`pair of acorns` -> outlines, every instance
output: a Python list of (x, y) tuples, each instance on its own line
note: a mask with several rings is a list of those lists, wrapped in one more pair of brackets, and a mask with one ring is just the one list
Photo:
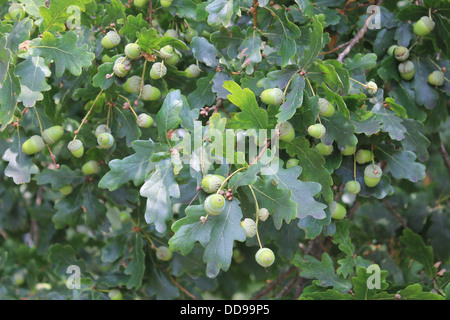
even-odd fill
[(41, 151), (45, 148), (45, 144), (51, 145), (57, 141), (62, 137), (64, 133), (64, 129), (60, 126), (52, 126), (42, 132), (42, 136), (34, 135), (25, 141), (22, 145), (22, 152), (28, 155), (36, 154)]
[[(364, 174), (364, 182), (367, 187), (373, 187), (377, 186), (381, 179), (383, 171), (378, 165), (374, 164), (370, 164), (365, 167)], [(361, 165), (372, 161), (373, 157), (373, 153), (369, 150), (360, 149), (356, 152), (355, 157), (356, 162)], [(361, 186), (359, 182), (355, 180), (351, 180), (346, 183), (345, 188), (349, 193), (353, 194), (357, 194), (361, 191)]]

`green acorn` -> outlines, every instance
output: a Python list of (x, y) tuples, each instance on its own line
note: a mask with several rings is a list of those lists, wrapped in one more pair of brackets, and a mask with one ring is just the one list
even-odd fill
[(66, 185), (59, 189), (59, 190), (63, 195), (67, 195), (71, 194), (73, 190), (73, 186), (71, 185)]
[(17, 3), (14, 3), (9, 7), (8, 12), (9, 16), (14, 20), (18, 21), (23, 19), (25, 16), (25, 9), (21, 4)]
[(273, 264), (275, 260), (275, 256), (272, 250), (268, 248), (260, 248), (255, 255), (255, 259), (257, 263), (263, 267), (269, 267)]
[(54, 143), (60, 139), (63, 135), (64, 133), (64, 129), (60, 126), (53, 126), (43, 131), (42, 137), (46, 144), (50, 145)]
[(389, 56), (393, 56), (394, 54), (395, 49), (399, 46), (397, 45), (391, 45), (388, 50), (388, 54)]
[(218, 175), (208, 174), (202, 179), (201, 184), (201, 185), (203, 189), (206, 193), (212, 193), (217, 192), (221, 185), (225, 179), (225, 177)]
[(136, 43), (130, 43), (125, 46), (124, 51), (125, 54), (128, 59), (133, 60), (137, 59), (141, 54), (141, 50), (139, 45)]
[(355, 155), (356, 161), (359, 164), (364, 164), (368, 162), (372, 161), (373, 153), (369, 150), (359, 149), (356, 153)]
[(433, 71), (433, 72), (429, 74), (428, 79), (429, 84), (435, 86), (442, 86), (444, 83), (445, 78), (443, 72), (439, 71)]
[(403, 62), (398, 65), (398, 69), (401, 76), (404, 80), (408, 81), (414, 78), (415, 72), (415, 68), (413, 62), (412, 62), (408, 60), (408, 61)]
[(252, 238), (256, 233), (256, 228), (257, 230), (256, 224), (254, 220), (250, 218), (245, 218), (242, 222), (241, 220), (241, 225), (244, 229), (246, 233), (246, 237), (248, 238)]
[(111, 131), (107, 125), (103, 124), (98, 126), (97, 127), (94, 134), (95, 134), (95, 137), (98, 138), (99, 134), (104, 133), (111, 133)]
[(288, 169), (292, 167), (297, 166), (299, 162), (299, 160), (294, 158), (289, 159), (286, 163), (286, 168)]
[(345, 217), (347, 212), (345, 207), (341, 204), (335, 201), (333, 201), (330, 205), (331, 217), (336, 220), (341, 220)]
[(89, 160), (82, 166), (81, 170), (84, 175), (92, 175), (99, 172), (101, 168), (98, 162), (94, 160)]
[(144, 101), (158, 101), (161, 96), (161, 91), (156, 87), (149, 85), (151, 84), (147, 84), (143, 86), (141, 97)]
[(119, 219), (121, 223), (127, 223), (131, 218), (131, 217), (130, 213), (126, 211), (123, 211), (119, 213)]
[(329, 103), (329, 102), (327, 99), (323, 98), (319, 98), (318, 105), (319, 103), (319, 114), (325, 117), (330, 117), (334, 115), (335, 111), (335, 109), (333, 105)]
[(141, 83), (141, 77), (136, 75), (128, 78), (126, 82), (122, 85), (122, 87), (126, 92), (131, 93), (138, 93), (140, 89)]
[(176, 30), (172, 29), (168, 29), (164, 34), (164, 37), (171, 37), (177, 39), (178, 39), (178, 34)]
[(414, 33), (419, 36), (425, 36), (432, 32), (433, 31), (435, 27), (435, 23), (431, 18), (427, 16), (423, 16), (415, 23), (414, 28)]
[(309, 126), (307, 131), (309, 135), (315, 138), (320, 139), (324, 137), (326, 133), (326, 128), (321, 124), (316, 124)]
[(118, 76), (119, 77), (123, 77), (127, 74), (131, 67), (131, 63), (130, 60), (129, 60), (124, 57), (121, 57), (117, 58), (114, 64), (113, 69), (114, 74)]
[(121, 294), (120, 290), (116, 289), (113, 289), (108, 292), (108, 297), (112, 300), (121, 300), (123, 299), (122, 292)]
[(204, 203), (204, 208), (207, 213), (211, 215), (218, 215), (224, 210), (225, 206), (225, 199), (222, 195), (218, 194), (212, 194), (207, 197)]
[(173, 253), (168, 246), (159, 246), (156, 252), (156, 256), (159, 260), (164, 261), (170, 261), (173, 257)]
[(262, 222), (266, 221), (270, 214), (268, 210), (269, 209), (264, 208), (260, 208), (258, 212), (258, 217)]
[(188, 28), (185, 33), (185, 40), (190, 43), (192, 41), (193, 37), (197, 36), (197, 31), (191, 28)]
[(322, 142), (321, 142), (317, 144), (316, 144), (315, 148), (318, 153), (324, 156), (326, 156), (330, 155), (333, 151), (333, 145), (327, 145)]
[(164, 77), (167, 72), (167, 69), (162, 63), (158, 62), (153, 64), (151, 69), (150, 72), (150, 77), (155, 80), (159, 79), (163, 77)]
[(346, 145), (344, 149), (341, 151), (342, 155), (347, 156), (355, 154), (356, 150), (356, 146), (350, 146)]
[(138, 126), (144, 128), (148, 128), (152, 126), (154, 122), (153, 118), (147, 114), (143, 113), (138, 116)]
[(133, 3), (136, 8), (142, 8), (147, 5), (148, 0), (134, 0)]
[(397, 46), (394, 51), (394, 57), (399, 61), (406, 61), (409, 57), (409, 50), (405, 47), (401, 46)]
[(175, 49), (174, 53), (173, 53), (171, 58), (166, 60), (165, 61), (166, 64), (171, 65), (177, 65), (181, 58), (181, 53), (177, 50)]
[(173, 0), (161, 0), (160, 2), (162, 7), (166, 8), (171, 6)]
[(380, 182), (382, 175), (382, 170), (380, 167), (376, 165), (370, 164), (365, 168), (364, 173), (364, 181), (367, 187), (374, 187)]
[(84, 153), (84, 149), (82, 141), (81, 141), (77, 139), (70, 142), (69, 143), (67, 147), (76, 158), (80, 158), (82, 157)]
[(194, 78), (198, 77), (201, 71), (199, 67), (197, 65), (193, 64), (192, 64), (187, 68), (185, 70), (185, 74), (187, 78)]
[(377, 84), (373, 81), (369, 81), (367, 84), (367, 85), (366, 89), (368, 94), (372, 96), (376, 93), (378, 89)]
[(162, 48), (161, 49), (159, 52), (160, 57), (165, 60), (169, 60), (173, 56), (174, 52), (174, 48), (170, 45), (167, 45)]
[(41, 136), (37, 135), (34, 135), (31, 137), (22, 144), (22, 152), (25, 154), (30, 155), (35, 154), (43, 150), (45, 146), (44, 140), (43, 140)]
[(107, 149), (111, 148), (114, 144), (114, 138), (110, 133), (104, 132), (98, 135), (97, 141), (99, 146), (103, 149)]
[(287, 122), (282, 122), (277, 124), (276, 129), (279, 130), (279, 139), (283, 141), (289, 142), (295, 139), (295, 131), (291, 123)]
[(279, 106), (283, 103), (284, 99), (284, 94), (282, 90), (278, 88), (271, 88), (263, 91), (260, 96), (262, 102), (269, 105)]
[(359, 182), (354, 180), (350, 180), (352, 181), (349, 181), (345, 184), (345, 188), (349, 193), (353, 194), (357, 194), (360, 192), (361, 188), (361, 186)]
[(119, 34), (115, 31), (111, 30), (103, 37), (101, 41), (101, 45), (106, 49), (111, 49), (115, 47), (119, 44), (121, 39)]

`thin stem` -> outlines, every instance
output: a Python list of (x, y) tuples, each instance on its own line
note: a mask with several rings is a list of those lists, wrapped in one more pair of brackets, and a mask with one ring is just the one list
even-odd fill
[(99, 93), (96, 97), (90, 108), (85, 116), (82, 120), (78, 128), (75, 132), (76, 132), (74, 137), (72, 141), (75, 141), (77, 137), (77, 136), (81, 129), (87, 118), (90, 114), (92, 112), (93, 108), (95, 105), (100, 95), (102, 94), (103, 90), (102, 88)]
[(259, 205), (255, 194), (252, 186), (250, 184), (249, 187), (255, 201), (256, 215), (255, 219), (256, 223), (256, 234), (257, 238), (260, 248), (262, 248), (262, 246), (259, 235), (258, 231), (258, 227), (259, 215), (258, 216), (259, 210)]
[[(144, 82), (144, 77), (146, 68), (147, 60), (145, 60), (143, 68), (143, 70), (141, 78), (140, 89), (138, 97), (136, 101), (139, 101), (140, 98), (142, 93)], [(131, 104), (130, 105), (131, 107)]]
[(305, 78), (308, 84), (313, 95), (314, 97), (315, 95), (315, 93), (309, 80), (306, 76)]
[(41, 135), (43, 134), (43, 130), (42, 125), (39, 115), (39, 114), (36, 107), (34, 107), (34, 109), (36, 113), (37, 118), (40, 129)]
[(108, 129), (109, 127), (109, 120), (112, 106), (111, 108), (111, 103), (108, 108), (107, 119), (107, 123), (106, 125)]
[(355, 154), (353, 155), (354, 159), (354, 180), (357, 181), (356, 174), (356, 155)]
[(350, 77), (349, 79), (357, 83), (366, 88), (368, 88), (368, 86), (367, 85), (362, 83), (357, 80)]
[(228, 180), (238, 172), (242, 170), (246, 169), (246, 167), (242, 167), (238, 169), (228, 176), (222, 183), (216, 193), (219, 194), (222, 188), (224, 187)]

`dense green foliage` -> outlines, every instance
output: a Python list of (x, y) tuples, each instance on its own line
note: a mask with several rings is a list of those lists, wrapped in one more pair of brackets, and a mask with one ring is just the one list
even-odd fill
[[(247, 0), (99, 1), (85, 0), (0, 0), (0, 299), (232, 299), (450, 299), (450, 164), (447, 153), (450, 146), (448, 111), (450, 87), (450, 3), (445, 0), (402, 1), (304, 0), (289, 1)], [(232, 136), (231, 155), (217, 146), (232, 129), (237, 141), (274, 129), (280, 134), (258, 142), (261, 151), (272, 150), (271, 161), (279, 160), (278, 171), (262, 161), (262, 153), (251, 159), (249, 149), (239, 150)], [(81, 271), (80, 288), (70, 289), (65, 284), (73, 272), (72, 265)], [(368, 288), (373, 269), (379, 276), (378, 287)]]

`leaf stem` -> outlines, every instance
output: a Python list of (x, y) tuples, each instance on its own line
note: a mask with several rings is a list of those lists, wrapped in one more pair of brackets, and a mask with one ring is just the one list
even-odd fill
[(85, 116), (82, 120), (78, 128), (75, 132), (75, 135), (72, 141), (75, 141), (77, 137), (77, 136), (81, 129), (83, 125), (92, 111), (94, 106), (95, 106), (96, 102), (101, 94), (102, 94), (103, 90), (102, 88), (99, 93), (96, 97), (90, 108)]
[(252, 185), (249, 185), (249, 187), (255, 201), (256, 215), (255, 219), (256, 227), (256, 234), (257, 238), (260, 248), (262, 248), (262, 245), (260, 239), (258, 230), (259, 214), (259, 205), (255, 194), (253, 189)]
[(228, 176), (222, 183), (216, 193), (219, 194), (222, 188), (224, 187), (228, 180), (238, 172), (242, 170), (247, 169), (246, 167), (242, 167), (238, 169)]

